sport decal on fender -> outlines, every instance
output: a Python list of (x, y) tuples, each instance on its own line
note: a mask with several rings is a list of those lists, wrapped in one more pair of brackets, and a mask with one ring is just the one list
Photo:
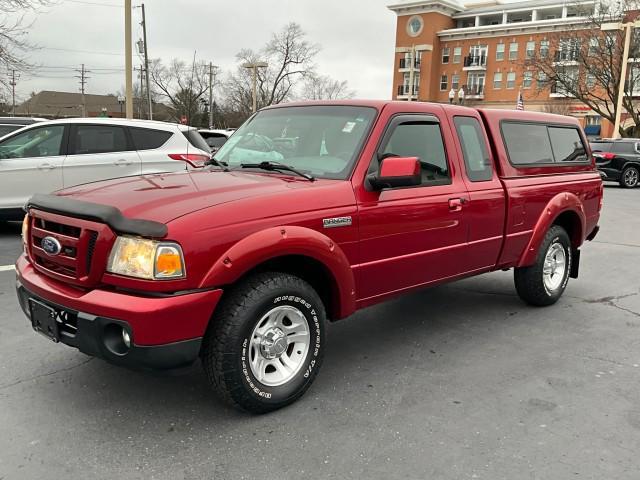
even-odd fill
[(323, 228), (334, 228), (339, 227), (348, 226), (352, 225), (352, 217), (349, 216), (345, 217), (339, 217), (323, 219)]

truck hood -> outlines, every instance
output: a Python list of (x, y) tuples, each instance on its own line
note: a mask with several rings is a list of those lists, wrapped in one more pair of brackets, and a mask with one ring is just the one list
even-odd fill
[(304, 179), (273, 174), (266, 174), (250, 172), (225, 172), (207, 169), (198, 171), (137, 176), (85, 184), (57, 192), (58, 195), (84, 201), (117, 207), (126, 217), (144, 219), (164, 223), (200, 209), (236, 201), (246, 198), (274, 194), (288, 189), (309, 188), (332, 181), (328, 180), (312, 182)]

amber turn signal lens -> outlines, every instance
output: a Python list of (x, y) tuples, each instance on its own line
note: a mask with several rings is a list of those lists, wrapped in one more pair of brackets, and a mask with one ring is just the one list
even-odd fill
[(155, 278), (178, 278), (184, 276), (184, 268), (182, 255), (179, 249), (174, 246), (160, 245), (157, 250), (155, 266)]

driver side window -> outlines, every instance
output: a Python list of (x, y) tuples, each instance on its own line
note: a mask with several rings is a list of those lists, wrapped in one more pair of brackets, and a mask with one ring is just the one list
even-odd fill
[(55, 125), (53, 126), (45, 126), (34, 128), (19, 134), (6, 140), (0, 144), (0, 158), (33, 158), (60, 155), (64, 131), (64, 125)]
[(407, 121), (397, 125), (379, 154), (380, 159), (390, 156), (411, 157), (418, 157), (421, 164), (422, 180), (421, 185), (438, 185), (451, 183), (450, 173), (441, 131), (439, 124), (435, 122)]

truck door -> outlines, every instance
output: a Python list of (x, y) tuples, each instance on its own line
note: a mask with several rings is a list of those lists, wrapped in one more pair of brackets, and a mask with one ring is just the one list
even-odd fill
[(456, 146), (464, 167), (463, 178), (469, 193), (469, 202), (464, 206), (465, 214), (465, 221), (468, 227), (468, 246), (465, 252), (469, 268), (476, 270), (489, 270), (496, 265), (503, 242), (505, 211), (505, 191), (496, 173), (486, 134), (479, 117), (471, 115), (451, 115), (449, 118), (457, 135)]
[(427, 284), (465, 272), (467, 268), (463, 259), (467, 233), (464, 216), (464, 206), (468, 199), (466, 188), (459, 174), (454, 146), (450, 132), (437, 114), (401, 114), (391, 118), (370, 164), (368, 173), (377, 172), (380, 159), (386, 156), (419, 157), (422, 167), (422, 183), (414, 187), (390, 188), (375, 192), (365, 183), (359, 190), (360, 263), (354, 267), (358, 284), (357, 299), (365, 304), (372, 303), (381, 296), (413, 287)]

